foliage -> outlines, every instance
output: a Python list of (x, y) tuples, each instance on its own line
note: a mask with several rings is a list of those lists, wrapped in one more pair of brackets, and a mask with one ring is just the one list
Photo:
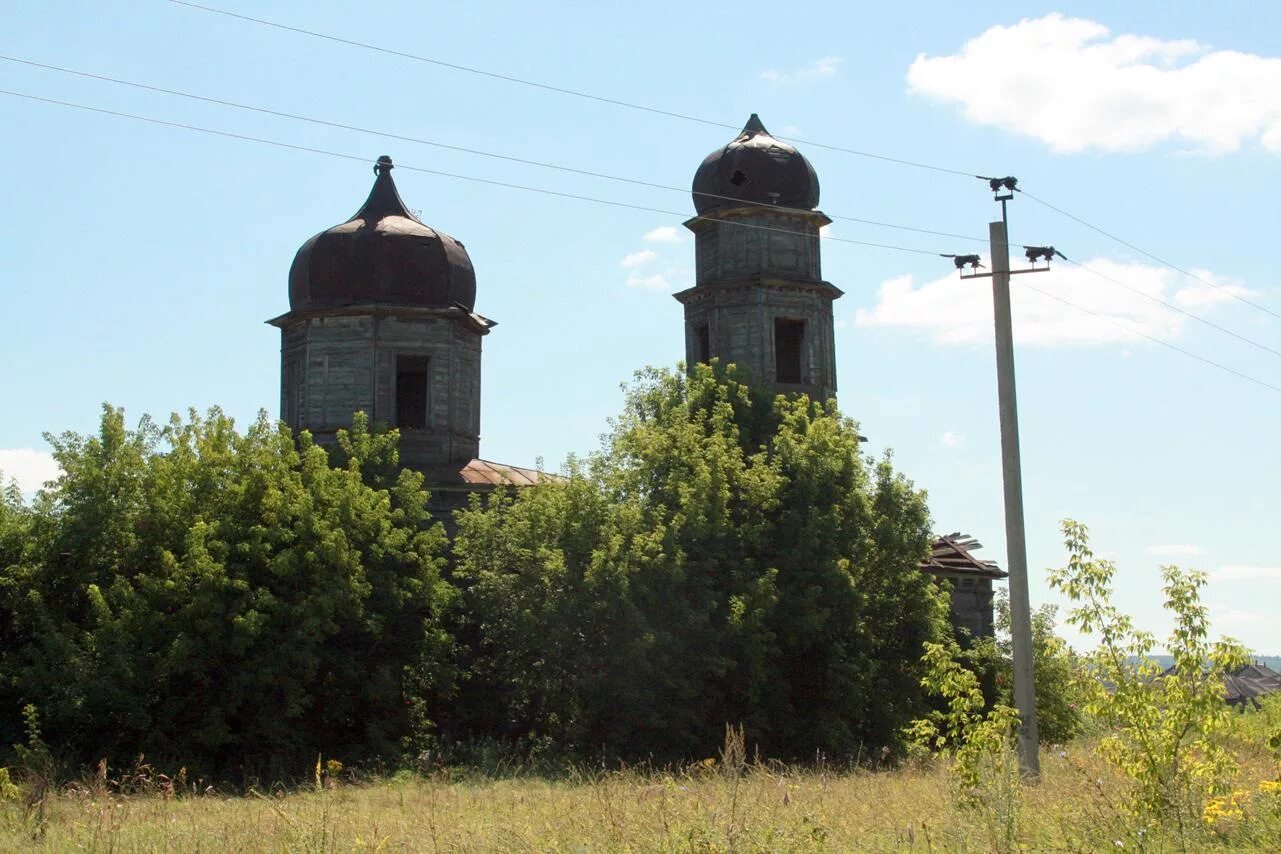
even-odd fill
[(953, 799), (960, 807), (981, 815), (992, 849), (1003, 851), (1015, 850), (1021, 804), (1018, 767), (1013, 744), (1018, 719), (1016, 710), (1005, 703), (988, 704), (974, 669), (960, 662), (961, 650), (953, 643), (932, 643), (925, 644), (923, 687), (933, 696), (943, 700), (944, 706), (912, 722), (905, 732), (918, 748), (950, 758), (949, 770)]
[(361, 472), (388, 470), (394, 463), (396, 436), (371, 434), (362, 415), (341, 439), (340, 467), (305, 433), (297, 437), (261, 417), (242, 435), (221, 411), (126, 429), (123, 411), (106, 406), (97, 435), (49, 436), (62, 475), (25, 510), (5, 500), (0, 524), (0, 743), (16, 743), (23, 724), (14, 715), (26, 703), (40, 707), (46, 739), (76, 763), (151, 754), (192, 765), (263, 772), (298, 767), (320, 749), (351, 755), (393, 755), (408, 726), (401, 673), (422, 654), (424, 636), (438, 631), (437, 613), (448, 603), (449, 590), (440, 577), (443, 534), (428, 524), (421, 475), (406, 471), (379, 489), (365, 483)]
[(1099, 641), (1096, 650), (1084, 657), (1090, 673), (1079, 681), (1087, 712), (1108, 728), (1099, 745), (1099, 753), (1129, 779), (1128, 808), (1142, 830), (1172, 821), (1184, 841), (1203, 815), (1209, 799), (1229, 797), (1236, 762), (1224, 743), (1233, 716), (1223, 700), (1223, 675), (1245, 662), (1245, 651), (1232, 640), (1210, 641), (1206, 607), (1200, 603), (1199, 592), (1206, 576), (1169, 566), (1163, 568), (1165, 607), (1174, 620), (1174, 629), (1165, 644), (1175, 663), (1166, 675), (1150, 659), (1156, 640), (1150, 633), (1140, 630), (1110, 602), (1114, 563), (1094, 556), (1089, 547), (1086, 527), (1069, 519), (1062, 524), (1069, 556), (1068, 566), (1050, 571), (1049, 582), (1073, 601), (1066, 621)]
[[(218, 849), (242, 851), (758, 851), (989, 851), (996, 848), (983, 812), (956, 805), (949, 797), (950, 777), (943, 763), (909, 763), (877, 771), (834, 772), (830, 766), (793, 767), (750, 759), (743, 765), (709, 761), (659, 770), (590, 768), (549, 780), (518, 766), (499, 778), (468, 773), (403, 774), (354, 782), (346, 771), (341, 788), (300, 784), (295, 790), (233, 797), (225, 790), (213, 795), (122, 794), (110, 788), (95, 791), (92, 779), (65, 786), (49, 800), (44, 841), (34, 846), (20, 807), (0, 804), (0, 850), (172, 852)], [(1179, 841), (1172, 825), (1153, 828), (1135, 845), (1127, 835), (1125, 823), (1100, 812), (1123, 797), (1123, 785), (1084, 738), (1044, 757), (1040, 784), (1024, 788), (1016, 850), (1068, 852), (1177, 850)], [(1281, 823), (1264, 821), (1265, 803), (1277, 798), (1252, 775), (1238, 784), (1254, 793), (1244, 816), (1196, 839), (1197, 851), (1281, 851)]]
[[(1065, 744), (1083, 731), (1085, 723), (1078, 686), (1082, 664), (1078, 655), (1056, 633), (1057, 607), (1046, 603), (1033, 611), (1031, 616), (1033, 660), (1039, 739), (1042, 744)], [(976, 640), (963, 656), (983, 677), (991, 674), (995, 703), (1013, 706), (1013, 654), (1008, 591), (1003, 588), (997, 592), (994, 605), (996, 638)]]
[(570, 465), (565, 479), (476, 503), (458, 517), (455, 578), (462, 591), (456, 635), (468, 653), (467, 678), (450, 710), (434, 715), (446, 740), (484, 731), (532, 750), (549, 743), (580, 754), (687, 759), (711, 754), (728, 723), (742, 723), (747, 739), (767, 756), (850, 755), (896, 745), (900, 729), (920, 707), (920, 650), (943, 631), (930, 582), (916, 569), (929, 543), (929, 525), (923, 497), (885, 461), (871, 462), (860, 450), (856, 426), (834, 409), (802, 399), (757, 400), (733, 374), (698, 365), (691, 376), (655, 370), (640, 373), (600, 454)]

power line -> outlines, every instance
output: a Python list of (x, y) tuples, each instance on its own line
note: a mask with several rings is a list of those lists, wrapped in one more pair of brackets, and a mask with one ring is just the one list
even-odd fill
[(1281, 314), (1267, 307), (1248, 299), (1228, 288), (1193, 273), (1131, 243), (1091, 223), (1028, 192), (1021, 187), (1017, 190), (1033, 201), (1090, 229), (1185, 276), (1222, 292), (1236, 300), (1275, 317), (1281, 320)]
[(1076, 267), (1149, 300), (1202, 324), (1281, 358), (1281, 351), (1255, 340), (1193, 313), (1159, 297), (1149, 294), (1138, 288), (1127, 284), (1102, 272), (1068, 258), (1058, 252), (1058, 257)]
[[(221, 137), (364, 163), (368, 163), (368, 157), (198, 126), (2, 89), (3, 95), (161, 126), (186, 130)], [(422, 173), (621, 208), (684, 217), (686, 213), (542, 188), (523, 185), (415, 166), (398, 164), (398, 168)], [(1041, 289), (1028, 285), (1031, 290), (1209, 365), (1281, 394), (1281, 388), (1209, 359)], [(935, 256), (938, 252), (886, 244), (820, 235), (820, 239), (916, 254)], [(805, 233), (735, 221), (724, 221), (737, 226), (790, 234)], [(709, 217), (696, 216), (692, 219), (719, 221)]]
[[(173, 4), (266, 26), (306, 36), (485, 77), (597, 102), (715, 127), (739, 131), (737, 125), (594, 94), (580, 90), (567, 88), (406, 52), (302, 28), (183, 0), (168, 0)], [(972, 178), (975, 173), (834, 145), (793, 137), (776, 137), (805, 145), (917, 168)]]
[[(182, 129), (222, 137), (360, 162), (368, 163), (368, 156), (351, 154), (215, 129), (23, 93), (0, 88), (0, 93), (9, 96), (168, 127)], [(685, 218), (687, 213), (584, 195), (409, 165), (397, 164), (397, 168), (427, 174), (603, 205)], [(826, 235), (813, 235), (805, 232), (733, 220), (723, 220), (696, 215), (693, 220), (715, 221), (739, 227), (786, 234), (813, 237), (830, 241), (923, 255), (938, 255), (935, 251)]]
[[(183, 0), (168, 0), (173, 4), (323, 40), (538, 89), (714, 127), (738, 130), (737, 125), (594, 94), (585, 91), (558, 86), (371, 44)], [(1222, 291), (1237, 300), (1280, 319), (1281, 314), (1155, 255), (1019, 188), (1020, 192), (1037, 202), (1165, 266), (1208, 286)], [(777, 137), (799, 144), (897, 164), (965, 177), (982, 177), (973, 172), (945, 167), (794, 137)], [(968, 240), (981, 240), (973, 237), (935, 233), (941, 236), (952, 236)]]
[(1281, 386), (1277, 386), (1195, 353), (1156, 336), (1150, 334), (1049, 292), (1036, 287), (1030, 284), (1024, 283), (1024, 287), (1099, 319), (1179, 353), (1273, 391), (1281, 393)]
[[(633, 178), (604, 173), (511, 155), (493, 152), (322, 119), (153, 85), (1, 54), (0, 60), (46, 70), (182, 98), (338, 129), (345, 130), (499, 160), (639, 186), (718, 200), (732, 201), (739, 205), (760, 207), (783, 212), (809, 212), (766, 203), (750, 201)], [(912, 232), (972, 241), (985, 242), (982, 238), (843, 215), (826, 214), (832, 219)]]
[[(124, 79), (0, 54), (0, 60), (46, 70), (182, 98), (338, 129), (423, 145), (573, 174), (684, 194), (692, 192), (683, 188), (645, 180), (625, 177), (516, 156), (450, 144), (434, 140), (332, 121)], [(1064, 257), (1070, 263), (1101, 278), (1203, 324), (1281, 358), (1281, 351), (1270, 347), (1084, 265)], [(829, 213), (831, 219), (937, 236), (981, 242), (986, 242), (983, 238), (868, 219)], [(692, 190), (694, 196), (795, 213), (795, 209)]]

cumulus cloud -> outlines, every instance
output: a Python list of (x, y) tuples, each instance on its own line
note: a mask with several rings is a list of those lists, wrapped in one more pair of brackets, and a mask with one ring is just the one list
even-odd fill
[(957, 448), (962, 444), (963, 438), (959, 433), (948, 431), (942, 434), (940, 442), (943, 447), (950, 448)]
[[(1149, 298), (1159, 298), (1194, 312), (1230, 299), (1226, 292), (1188, 281), (1167, 267), (1096, 259), (1079, 266), (1063, 266), (1030, 277), (1018, 276), (1012, 280), (1012, 304), (1015, 317), (1015, 336), (1018, 343), (1045, 346), (1070, 346), (1142, 340), (1145, 335), (1168, 339), (1179, 336), (1190, 319)], [(910, 274), (884, 281), (873, 308), (860, 308), (855, 316), (857, 325), (914, 328), (930, 332), (936, 342), (944, 344), (974, 344), (991, 340), (993, 328), (990, 278), (961, 279), (954, 273), (917, 285)], [(1238, 295), (1253, 294), (1238, 282), (1204, 271), (1194, 271), (1202, 278)], [(1100, 315), (1095, 316), (1031, 289), (1036, 288)], [(1125, 284), (1139, 293), (1123, 289), (1089, 270)]]
[(659, 257), (657, 251), (645, 249), (630, 253), (623, 258), (620, 262), (620, 266), (624, 268), (632, 268), (640, 266), (653, 261)]
[(1210, 48), (1189, 39), (1169, 40), (1130, 34), (1112, 35), (1102, 23), (1055, 14), (990, 28), (947, 57), (919, 55), (907, 71), (910, 91), (961, 106), (968, 120), (1039, 138), (1056, 151), (1140, 151), (1169, 140), (1207, 153), (1228, 152), (1256, 139), (1268, 151), (1281, 155), (1281, 58)]
[(1207, 603), (1211, 620), (1217, 630), (1226, 630), (1229, 634), (1237, 627), (1244, 625), (1266, 625), (1274, 622), (1276, 618), (1260, 613), (1241, 609), (1226, 603), (1216, 602)]
[(56, 479), (62, 472), (50, 453), (30, 448), (16, 448), (14, 449), (0, 449), (0, 482), (7, 484), (11, 479), (17, 481), (20, 490), (26, 495), (31, 495), (44, 486), (44, 482)]
[(666, 276), (659, 274), (646, 275), (636, 272), (631, 272), (626, 281), (627, 287), (632, 287), (650, 290), (656, 290), (669, 291), (674, 288)]
[(1154, 545), (1147, 548), (1147, 553), (1158, 556), (1175, 556), (1184, 557), (1205, 555), (1204, 549), (1195, 545), (1187, 544), (1166, 544), (1164, 545)]
[(1227, 565), (1209, 574), (1211, 579), (1217, 581), (1260, 580), (1272, 581), (1281, 580), (1281, 566), (1261, 566)]
[(643, 239), (648, 242), (665, 243), (677, 243), (683, 240), (684, 236), (680, 230), (674, 226), (662, 226), (655, 228), (643, 235)]
[(838, 56), (827, 56), (816, 60), (800, 68), (789, 71), (781, 71), (773, 69), (762, 71), (760, 75), (761, 78), (776, 85), (801, 82), (835, 76), (842, 61)]

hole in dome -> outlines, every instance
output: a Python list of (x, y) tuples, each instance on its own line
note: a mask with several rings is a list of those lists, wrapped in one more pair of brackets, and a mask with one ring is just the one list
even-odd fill
[(741, 186), (747, 182), (747, 176), (740, 170), (736, 170), (730, 179), (730, 182), (735, 186)]

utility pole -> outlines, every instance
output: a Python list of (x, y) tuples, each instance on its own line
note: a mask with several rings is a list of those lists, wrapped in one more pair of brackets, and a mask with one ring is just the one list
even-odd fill
[[(1020, 774), (1027, 779), (1039, 778), (1039, 738), (1035, 691), (1030, 609), (1017, 409), (1010, 293), (1010, 275), (1046, 271), (1050, 260), (1056, 254), (1053, 247), (1024, 247), (1032, 268), (1010, 270), (1006, 204), (1012, 197), (1018, 181), (1012, 177), (986, 179), (1001, 205), (1002, 217), (989, 225), (992, 272), (978, 274), (979, 260), (977, 255), (951, 256), (963, 278), (991, 277), (992, 281), (1006, 533), (1007, 567), (1009, 573), (1014, 694), (1019, 720), (1017, 739)], [(1037, 267), (1036, 262), (1043, 257), (1047, 266)], [(973, 271), (968, 275), (963, 271), (967, 265)]]

